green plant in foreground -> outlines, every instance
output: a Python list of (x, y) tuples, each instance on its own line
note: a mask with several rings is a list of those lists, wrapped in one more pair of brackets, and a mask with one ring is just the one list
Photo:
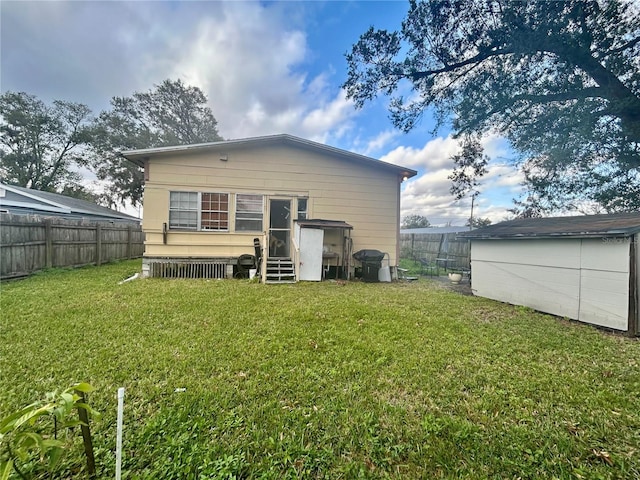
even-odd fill
[[(98, 418), (99, 414), (85, 402), (82, 394), (93, 391), (93, 387), (87, 383), (78, 383), (59, 393), (56, 391), (47, 393), (43, 399), (35, 402), (7, 416), (0, 421), (0, 480), (7, 480), (13, 470), (22, 478), (28, 478), (26, 472), (21, 467), (35, 462), (40, 464), (35, 470), (45, 469), (51, 475), (54, 471), (68, 445), (62, 440), (58, 438), (58, 432), (68, 433), (74, 426), (85, 425), (78, 419), (73, 418), (72, 414), (77, 411), (84, 410), (89, 415)], [(53, 417), (53, 435), (44, 433), (47, 429), (45, 423)]]

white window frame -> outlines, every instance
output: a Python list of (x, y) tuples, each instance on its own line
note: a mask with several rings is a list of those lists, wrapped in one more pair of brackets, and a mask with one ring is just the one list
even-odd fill
[[(174, 230), (184, 230), (195, 231), (199, 229), (199, 196), (198, 192), (180, 191), (171, 191), (169, 197), (169, 229)], [(194, 226), (175, 225), (175, 222), (172, 222), (172, 212), (196, 212), (196, 222)], [(173, 207), (173, 195), (181, 195), (196, 196), (196, 208), (185, 208)], [(192, 201), (190, 198), (188, 202)], [(179, 198), (177, 201), (181, 201)]]
[[(199, 217), (199, 230), (203, 231), (212, 232), (229, 232), (230, 214), (230, 194), (223, 192), (199, 192), (199, 210), (200, 208)], [(227, 199), (226, 198), (227, 207), (226, 211), (220, 210), (202, 210), (203, 195), (226, 195)], [(221, 214), (226, 212), (226, 228), (211, 228), (202, 226), (202, 216), (204, 212)], [(220, 220), (217, 221), (220, 223)]]
[[(170, 191), (169, 200), (169, 229), (172, 230), (195, 231), (214, 232), (229, 232), (230, 214), (231, 216), (230, 207), (231, 202), (230, 200), (231, 194), (227, 192), (203, 192), (181, 191)], [(227, 195), (227, 227), (223, 229), (202, 228), (202, 194), (214, 194)], [(172, 208), (171, 198), (173, 194), (181, 194), (196, 195), (197, 201), (196, 208), (185, 209), (181, 208)], [(176, 226), (172, 225), (171, 216), (171, 211), (176, 212), (196, 212), (196, 222), (195, 226)], [(214, 211), (206, 210), (212, 212), (217, 212), (219, 211)]]
[[(261, 232), (264, 230), (265, 212), (265, 195), (256, 193), (235, 193), (235, 218), (234, 227), (236, 232)], [(261, 205), (259, 215), (258, 219), (258, 211), (239, 211), (238, 206), (238, 202), (239, 198), (248, 196), (259, 197), (261, 198)], [(247, 221), (257, 221), (259, 220), (261, 224), (260, 229), (238, 229), (238, 222)], [(243, 214), (255, 214), (256, 218), (238, 218), (238, 213)]]
[[(309, 197), (298, 197), (296, 200), (296, 218), (299, 220), (305, 220), (309, 219)], [(306, 202), (306, 207), (304, 210), (300, 210), (300, 201), (303, 200)], [(301, 212), (305, 213), (304, 214), (304, 218), (300, 217)]]

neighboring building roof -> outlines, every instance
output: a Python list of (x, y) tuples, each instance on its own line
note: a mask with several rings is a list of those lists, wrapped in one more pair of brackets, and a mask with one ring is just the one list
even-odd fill
[(571, 238), (617, 236), (629, 236), (640, 232), (640, 212), (628, 213), (563, 217), (535, 218), (519, 219), (503, 222), (461, 234), (461, 237), (473, 239), (502, 239), (535, 238)]
[(63, 216), (80, 218), (85, 217), (108, 220), (139, 222), (140, 219), (87, 201), (54, 193), (35, 190), (22, 187), (0, 184), (0, 207), (12, 213), (23, 214), (33, 214)]
[(427, 227), (417, 228), (401, 229), (400, 232), (402, 234), (441, 234), (452, 233), (469, 232), (469, 226), (450, 226), (448, 227)]
[(146, 159), (156, 156), (169, 155), (175, 153), (185, 153), (190, 152), (195, 153), (208, 150), (221, 150), (221, 147), (226, 148), (249, 146), (262, 146), (272, 144), (288, 144), (302, 148), (319, 151), (371, 166), (381, 167), (395, 172), (404, 177), (409, 178), (417, 175), (417, 171), (385, 162), (373, 158), (287, 134), (279, 134), (266, 136), (229, 140), (207, 143), (164, 147), (124, 151), (120, 154), (135, 164), (142, 167)]

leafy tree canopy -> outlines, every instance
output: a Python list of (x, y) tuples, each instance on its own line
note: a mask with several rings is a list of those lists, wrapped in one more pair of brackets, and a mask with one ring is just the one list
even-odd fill
[(0, 95), (0, 155), (2, 162), (0, 168), (0, 180), (6, 183), (38, 190), (68, 194), (81, 197), (91, 194), (77, 183), (81, 178), (77, 168), (87, 165), (83, 152), (90, 140), (91, 111), (87, 106), (79, 103), (55, 101), (49, 106), (35, 97), (24, 92), (9, 92)]
[(401, 224), (401, 228), (404, 229), (419, 228), (423, 228), (430, 227), (431, 225), (428, 219), (424, 216), (416, 214), (412, 214), (403, 218)]
[(136, 92), (130, 97), (114, 97), (111, 102), (111, 110), (100, 113), (96, 123), (94, 145), (96, 170), (99, 178), (110, 181), (112, 197), (120, 202), (128, 200), (135, 205), (141, 203), (143, 192), (143, 171), (118, 155), (120, 151), (125, 150), (210, 142), (222, 140), (217, 129), (217, 122), (207, 104), (207, 97), (199, 88), (186, 85), (181, 81), (166, 80), (148, 92)]
[(480, 228), (488, 226), (492, 224), (492, 222), (489, 218), (475, 217), (472, 218), (470, 217), (465, 224), (465, 226), (470, 226), (473, 228)]
[(508, 0), (414, 0), (399, 31), (368, 29), (347, 55), (348, 78), (344, 86), (348, 96), (359, 106), (381, 94), (392, 96), (390, 110), (393, 123), (405, 131), (411, 130), (426, 111), (435, 112), (438, 128), (450, 119), (456, 134), (498, 132), (508, 138), (519, 156), (533, 204), (525, 207), (529, 212), (572, 207), (590, 201), (609, 211), (640, 210), (640, 15), (632, 2), (621, 0), (512, 1)]
[(468, 134), (461, 140), (461, 152), (451, 157), (455, 165), (454, 172), (447, 177), (453, 182), (450, 191), (458, 201), (467, 195), (471, 195), (474, 199), (480, 193), (478, 189), (480, 177), (487, 173), (487, 166), (490, 158), (484, 154), (483, 148), (478, 138)]

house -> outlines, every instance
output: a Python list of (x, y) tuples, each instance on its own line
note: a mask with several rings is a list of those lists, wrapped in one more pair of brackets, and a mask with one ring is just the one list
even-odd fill
[(619, 214), (511, 220), (460, 235), (471, 240), (472, 291), (477, 295), (517, 305), (523, 305), (541, 311), (637, 335), (640, 325), (638, 301), (640, 261), (639, 249), (640, 237), (640, 212)]
[(355, 269), (353, 253), (361, 249), (375, 249), (388, 253), (390, 263), (395, 264), (399, 256), (399, 215), (401, 182), (418, 172), (368, 157), (286, 134), (200, 144), (122, 152), (124, 157), (144, 169), (145, 183), (143, 227), (146, 236), (142, 273), (151, 276), (230, 277), (243, 272), (240, 263), (254, 254), (261, 259), (258, 267), (263, 281), (319, 280), (325, 276), (351, 278)]
[(141, 220), (130, 215), (97, 205), (91, 202), (54, 193), (35, 190), (27, 188), (0, 184), (0, 212), (18, 215), (37, 215), (51, 217), (57, 217), (72, 220), (84, 220), (139, 224)]

